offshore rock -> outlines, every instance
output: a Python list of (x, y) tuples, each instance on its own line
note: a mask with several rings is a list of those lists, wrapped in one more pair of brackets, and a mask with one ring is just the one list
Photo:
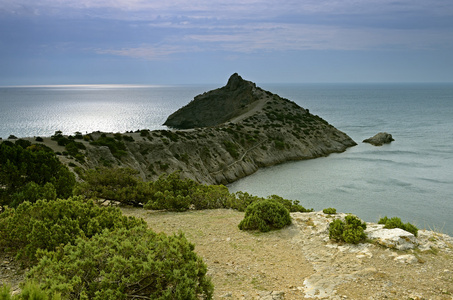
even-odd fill
[(380, 132), (374, 136), (367, 139), (363, 140), (364, 143), (369, 143), (375, 146), (381, 146), (384, 144), (390, 143), (394, 140), (391, 134), (384, 132)]

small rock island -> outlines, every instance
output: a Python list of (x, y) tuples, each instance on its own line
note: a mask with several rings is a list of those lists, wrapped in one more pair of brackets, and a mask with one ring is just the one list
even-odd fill
[[(143, 179), (154, 180), (164, 173), (179, 171), (182, 177), (189, 178), (205, 184), (225, 184), (230, 183), (255, 172), (260, 168), (294, 160), (310, 159), (344, 151), (348, 148), (357, 144), (348, 135), (332, 126), (326, 121), (291, 101), (257, 87), (255, 83), (245, 80), (236, 73), (230, 77), (226, 86), (196, 96), (192, 101), (169, 116), (165, 123), (172, 130), (143, 130), (123, 134), (94, 132), (89, 135), (91, 140), (82, 141), (86, 148), (83, 152), (85, 158), (83, 162), (71, 160), (66, 162), (71, 168), (75, 165), (84, 169), (105, 166), (129, 167), (138, 171)], [(119, 151), (111, 147), (112, 143), (103, 145), (100, 141), (117, 139)]]
[(388, 144), (395, 140), (394, 139), (391, 134), (385, 132), (381, 132), (367, 139), (363, 140), (363, 143), (369, 143), (375, 146), (381, 146), (384, 144)]

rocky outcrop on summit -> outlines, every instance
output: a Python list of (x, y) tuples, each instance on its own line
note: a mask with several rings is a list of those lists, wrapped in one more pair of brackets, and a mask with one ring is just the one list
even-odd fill
[(213, 126), (221, 124), (241, 115), (251, 109), (254, 103), (258, 101), (262, 96), (257, 91), (256, 84), (242, 79), (243, 78), (236, 73), (229, 78), (227, 85), (221, 88), (210, 91), (195, 97), (193, 101), (188, 104), (169, 116), (164, 125), (174, 128), (181, 129), (187, 129), (192, 128)]
[(364, 143), (369, 143), (375, 146), (381, 146), (384, 144), (390, 143), (394, 140), (391, 134), (384, 132), (380, 132), (374, 136), (367, 139), (363, 140)]
[(207, 184), (226, 184), (256, 172), (260, 168), (293, 160), (310, 159), (323, 156), (336, 152), (341, 152), (356, 144), (349, 136), (335, 128), (320, 117), (299, 106), (295, 103), (258, 87), (253, 83), (242, 79), (239, 75), (233, 73), (226, 86), (197, 96), (193, 101), (170, 116), (165, 125), (187, 129), (150, 131), (143, 130), (132, 133), (119, 134), (97, 132), (90, 135), (91, 141), (82, 141), (87, 148), (83, 151), (86, 157), (84, 162), (65, 161), (71, 167), (93, 168), (101, 165), (128, 167), (138, 170), (142, 177), (147, 180), (154, 180), (163, 173), (180, 171), (182, 176)]

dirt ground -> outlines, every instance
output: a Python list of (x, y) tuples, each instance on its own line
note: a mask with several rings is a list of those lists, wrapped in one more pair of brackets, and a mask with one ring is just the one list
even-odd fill
[[(208, 273), (215, 287), (214, 299), (263, 299), (267, 300), (290, 299), (453, 299), (453, 238), (433, 232), (419, 231), (419, 239), (420, 247), (413, 250), (401, 251), (386, 248), (373, 243), (367, 243), (356, 245), (340, 245), (329, 240), (327, 227), (332, 218), (320, 212), (306, 213), (292, 213), (293, 224), (285, 229), (266, 233), (240, 231), (237, 226), (243, 218), (244, 213), (225, 209), (183, 212), (183, 213), (149, 211), (137, 208), (121, 208), (124, 214), (143, 218), (154, 231), (170, 234), (183, 231), (188, 240), (195, 245), (195, 252), (202, 257), (208, 268)], [(12, 285), (13, 290), (17, 290), (25, 272), (7, 253), (0, 253), (0, 282)]]
[(431, 233), (422, 235), (431, 242), (419, 240), (423, 243), (433, 243), (429, 251), (412, 250), (402, 251), (393, 250), (370, 243), (354, 245), (339, 245), (329, 240), (327, 227), (330, 219), (321, 213), (292, 213), (293, 224), (285, 229), (268, 233), (246, 232), (239, 230), (237, 226), (245, 214), (232, 210), (217, 210), (191, 211), (182, 213), (156, 212), (123, 207), (123, 213), (143, 218), (154, 231), (170, 234), (182, 230), (191, 242), (195, 244), (195, 251), (204, 259), (215, 287), (214, 299), (307, 299), (311, 298), (330, 299), (453, 299), (453, 246), (451, 240), (443, 241), (444, 235)]

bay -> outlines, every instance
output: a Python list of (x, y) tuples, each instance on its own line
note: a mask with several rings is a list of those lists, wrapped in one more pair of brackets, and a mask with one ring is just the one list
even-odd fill
[[(453, 223), (450, 217), (453, 211), (453, 84), (289, 84), (285, 85), (257, 84), (262, 88), (287, 98), (325, 119), (331, 124), (351, 136), (359, 144), (345, 152), (313, 160), (292, 162), (263, 169), (228, 186), (231, 192), (240, 190), (261, 196), (276, 194), (289, 199), (300, 200), (303, 206), (320, 210), (327, 207), (335, 207), (338, 211), (354, 213), (365, 220), (375, 222), (382, 216), (398, 216), (405, 222), (410, 222), (420, 227), (453, 234)], [(109, 132), (122, 132), (141, 129), (166, 129), (162, 124), (170, 114), (193, 99), (196, 95), (217, 87), (212, 85), (144, 86), (106, 85), (74, 86), (8, 87), (0, 88), (0, 137), (5, 139), (11, 134), (18, 137), (39, 136), (51, 136), (57, 129), (66, 134), (100, 131)], [(391, 133), (395, 139), (393, 143), (379, 147), (361, 143), (364, 139), (382, 131)]]
[[(359, 144), (343, 153), (307, 161), (293, 162), (260, 170), (255, 174), (230, 185), (229, 189), (233, 192), (240, 190), (261, 196), (277, 194), (286, 198), (300, 200), (303, 206), (317, 210), (333, 206), (337, 211), (354, 213), (366, 221), (377, 222), (382, 216), (399, 217), (405, 222), (410, 222), (421, 228), (431, 229), (449, 234), (453, 234), (453, 223), (451, 217), (453, 210), (453, 84), (348, 84), (332, 85), (306, 85), (270, 86), (272, 91), (290, 99), (302, 106), (310, 109), (311, 113), (318, 114), (339, 129), (351, 136)], [(360, 142), (381, 131), (391, 133), (396, 140), (390, 144), (378, 147)]]

